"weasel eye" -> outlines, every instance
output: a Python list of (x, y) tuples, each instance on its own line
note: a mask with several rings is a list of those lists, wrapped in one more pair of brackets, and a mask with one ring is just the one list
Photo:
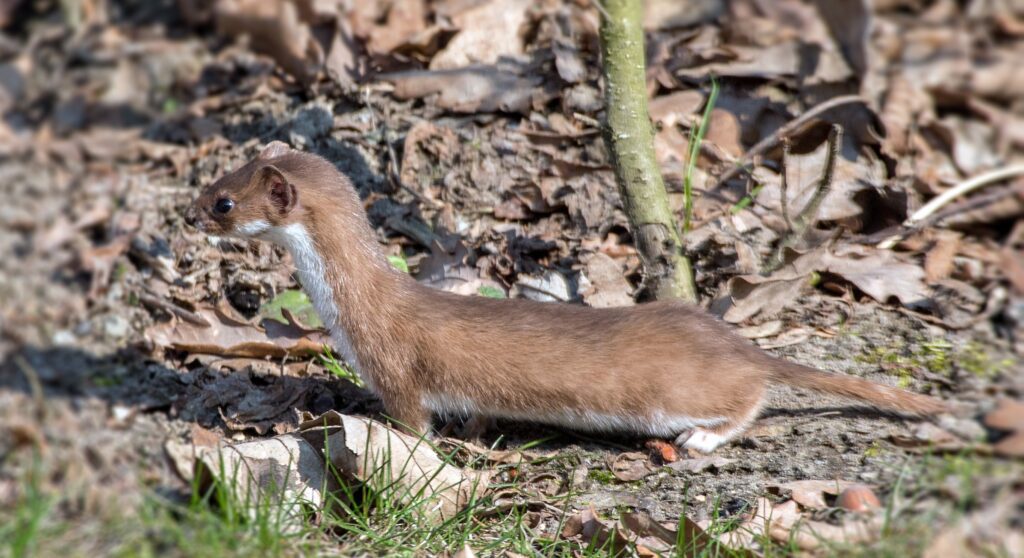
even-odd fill
[(214, 212), (222, 215), (226, 214), (232, 210), (235, 204), (231, 199), (226, 198), (222, 198), (217, 200), (214, 206)]

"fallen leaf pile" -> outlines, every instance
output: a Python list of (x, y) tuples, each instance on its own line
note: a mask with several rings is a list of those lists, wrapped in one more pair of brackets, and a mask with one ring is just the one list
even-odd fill
[(436, 523), (452, 517), (474, 499), (483, 497), (488, 487), (488, 474), (460, 469), (444, 461), (428, 442), (393, 430), (373, 420), (343, 415), (333, 411), (316, 417), (306, 415), (296, 431), (274, 437), (233, 444), (219, 442), (211, 447), (169, 441), (165, 448), (187, 481), (197, 477), (201, 487), (219, 482), (243, 513), (253, 517), (269, 508), (287, 522), (305, 522), (305, 508), (321, 509), (329, 496), (344, 497), (346, 484), (350, 495), (357, 485), (367, 487), (378, 496), (408, 507), (414, 516), (424, 521)]
[[(826, 548), (830, 545), (868, 543), (879, 536), (883, 523), (879, 500), (870, 489), (862, 485), (821, 481), (803, 481), (783, 486), (792, 491), (793, 499), (775, 503), (765, 498), (758, 499), (754, 508), (744, 513), (730, 531), (711, 531), (711, 520), (694, 521), (684, 515), (674, 522), (660, 523), (644, 512), (623, 512), (617, 520), (603, 519), (591, 508), (569, 517), (560, 533), (562, 537), (579, 540), (589, 546), (612, 552), (632, 551), (641, 556), (660, 556), (674, 551), (692, 555), (715, 551), (728, 551), (730, 555), (759, 556), (767, 541), (791, 544), (804, 551)], [(811, 512), (828, 508), (820, 493), (836, 494), (837, 487), (845, 485), (838, 502), (852, 504), (847, 509), (855, 514), (845, 516), (839, 524), (822, 522), (804, 517)]]
[[(248, 161), (271, 139), (325, 156), (353, 179), (383, 249), (395, 266), (426, 285), (460, 294), (607, 307), (643, 303), (650, 299), (604, 141), (600, 35), (602, 2), (539, 0), (182, 0), (162, 3), (0, 1), (0, 300), (0, 474), (0, 530), (39, 454), (52, 494), (85, 496), (53, 507), (69, 525), (105, 516), (93, 499), (112, 492), (134, 510), (141, 486), (188, 490), (151, 451), (167, 437), (195, 439), (205, 480), (223, 464), (243, 477), (241, 500), (277, 491), (290, 521), (323, 503), (337, 478), (315, 476), (330, 462), (347, 466), (347, 482), (370, 482), (360, 459), (378, 459), (359, 444), (384, 444), (422, 464), (403, 490), (380, 496), (417, 506), (415, 494), (439, 493), (434, 519), (466, 504), (466, 494), (414, 478), (427, 470), (472, 476), (365, 418), (381, 412), (379, 400), (346, 380), (345, 364), (320, 354), (330, 342), (285, 253), (265, 243), (207, 236), (184, 225), (183, 212), (199, 189)], [(474, 511), (483, 539), (512, 513), (532, 532), (579, 550), (597, 541), (641, 555), (669, 555), (683, 542), (708, 553), (772, 554), (780, 548), (826, 552), (833, 540), (859, 545), (880, 536), (877, 491), (896, 502), (886, 538), (926, 516), (937, 539), (925, 555), (1019, 555), (1018, 517), (1024, 335), (1024, 9), (1010, 1), (645, 0), (646, 84), (656, 155), (676, 217), (684, 212), (689, 153), (694, 152), (692, 222), (683, 238), (703, 305), (761, 347), (800, 361), (897, 383), (950, 400), (957, 414), (932, 424), (822, 410), (808, 394), (776, 399), (742, 439), (709, 456), (691, 457), (666, 444), (617, 446), (559, 430), (543, 450), (515, 446), (541, 437), (533, 424), (501, 423), (502, 445), (453, 444), (450, 459), (464, 467), (476, 459), (496, 469), (505, 483)], [(898, 458), (915, 467), (913, 493), (898, 493), (893, 464)], [(297, 411), (327, 416), (327, 426), (302, 425)], [(196, 465), (191, 447), (175, 455), (183, 472)], [(720, 499), (728, 527), (707, 516)], [(310, 474), (306, 480), (278, 475), (293, 465)], [(691, 150), (706, 111), (707, 135)], [(837, 153), (829, 182), (822, 179), (831, 152)], [(431, 547), (427, 554), (473, 550)], [(864, 484), (800, 479), (859, 479)]]

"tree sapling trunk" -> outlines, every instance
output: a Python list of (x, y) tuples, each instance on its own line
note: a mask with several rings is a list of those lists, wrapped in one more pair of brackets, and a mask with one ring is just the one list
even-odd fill
[(697, 302), (696, 291), (689, 259), (682, 253), (681, 235), (669, 205), (668, 197), (654, 152), (652, 127), (648, 113), (641, 0), (605, 0), (601, 29), (601, 38), (606, 96), (607, 125), (604, 134), (612, 157), (617, 180), (636, 245), (644, 267), (644, 288), (657, 299), (679, 298), (691, 302)]

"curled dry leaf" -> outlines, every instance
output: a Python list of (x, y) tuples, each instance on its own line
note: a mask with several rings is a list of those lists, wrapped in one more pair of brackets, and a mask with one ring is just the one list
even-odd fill
[(490, 474), (486, 472), (464, 471), (440, 458), (428, 441), (398, 432), (380, 423), (369, 419), (344, 415), (332, 411), (316, 417), (306, 416), (299, 428), (299, 435), (315, 447), (325, 448), (327, 461), (344, 477), (367, 485), (383, 494), (415, 509), (427, 522), (438, 522), (452, 517), (468, 503), (485, 492)]
[(679, 460), (679, 455), (676, 446), (664, 440), (653, 439), (646, 441), (645, 446), (653, 453), (651, 454), (663, 463), (668, 464), (673, 463)]
[(255, 520), (265, 509), (274, 510), (275, 516), (284, 519), (290, 528), (298, 530), (305, 521), (304, 509), (308, 506), (317, 509), (324, 505), (325, 487), (329, 491), (335, 487), (332, 478), (326, 474), (326, 467), (320, 451), (299, 436), (289, 434), (273, 438), (216, 447), (195, 447), (194, 474), (203, 491), (216, 480), (240, 507), (240, 511)]

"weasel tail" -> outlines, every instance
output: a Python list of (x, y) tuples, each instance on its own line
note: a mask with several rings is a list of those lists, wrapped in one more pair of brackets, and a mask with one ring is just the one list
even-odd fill
[(780, 359), (772, 359), (772, 364), (769, 368), (769, 377), (772, 381), (790, 386), (838, 395), (862, 401), (876, 407), (916, 415), (933, 415), (950, 410), (943, 402), (928, 396), (916, 394), (905, 390), (876, 383), (856, 377), (825, 372), (812, 368)]

